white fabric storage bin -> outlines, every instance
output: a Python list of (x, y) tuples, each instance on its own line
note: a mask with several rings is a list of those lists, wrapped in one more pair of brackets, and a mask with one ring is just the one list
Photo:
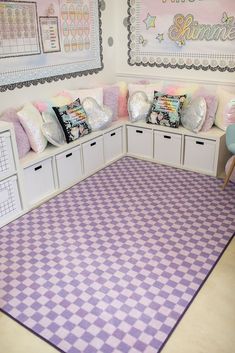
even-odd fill
[(18, 186), (17, 177), (14, 175), (9, 178), (5, 179), (0, 182), (0, 227), (4, 224), (5, 224), (12, 219), (19, 214), (22, 208), (20, 200)]
[(10, 132), (6, 132), (0, 133), (0, 178), (3, 178), (14, 172), (15, 168), (14, 158), (13, 153)]
[(173, 133), (169, 133), (160, 131), (155, 131), (154, 134), (154, 159), (160, 162), (175, 165), (180, 165), (181, 161), (181, 147), (182, 135)]
[(215, 155), (216, 145), (216, 141), (188, 136), (185, 136), (185, 140), (184, 161), (184, 166), (193, 170), (198, 171), (202, 171), (210, 173), (214, 172)]
[(59, 186), (61, 188), (65, 188), (71, 185), (80, 179), (81, 179), (82, 173), (81, 151), (81, 147), (79, 146), (62, 153), (61, 153), (56, 156), (56, 163), (58, 176)]
[(104, 152), (105, 162), (109, 162), (122, 155), (123, 151), (123, 147), (122, 146), (123, 142), (122, 137), (122, 129), (121, 127), (104, 134)]
[(55, 191), (54, 177), (53, 172), (52, 161), (52, 157), (42, 161), (24, 169), (24, 182), (27, 199), (31, 205), (37, 202), (46, 197)]
[(83, 154), (84, 172), (86, 175), (91, 173), (100, 168), (103, 167), (104, 163), (103, 146), (103, 136), (98, 137), (87, 142), (82, 145)]
[(127, 147), (128, 153), (138, 156), (149, 158), (153, 159), (153, 135), (152, 130), (149, 129), (136, 127), (132, 126), (128, 126), (127, 129)]

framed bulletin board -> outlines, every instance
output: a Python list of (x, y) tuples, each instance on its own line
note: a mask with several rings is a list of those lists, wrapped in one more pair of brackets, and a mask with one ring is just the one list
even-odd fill
[(56, 0), (18, 1), (0, 0), (0, 91), (28, 86), (51, 81), (95, 73), (103, 69), (102, 54), (101, 27), (101, 14), (99, 0)]
[(128, 61), (129, 65), (165, 67), (193, 69), (199, 70), (226, 71), (232, 72), (235, 71), (235, 1), (227, 0), (160, 0), (156, 1), (148, 0), (128, 0)]

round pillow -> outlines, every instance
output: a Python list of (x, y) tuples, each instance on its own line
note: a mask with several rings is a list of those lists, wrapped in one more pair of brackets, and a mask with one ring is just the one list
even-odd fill
[[(232, 162), (233, 158), (235, 158), (233, 155), (227, 162), (225, 168), (226, 176), (228, 172)], [(235, 183), (235, 167), (231, 175), (229, 180), (234, 183)]]
[(206, 101), (204, 97), (197, 97), (191, 101), (190, 102), (182, 111), (181, 114), (181, 122), (184, 127), (189, 130), (195, 133), (199, 132), (201, 129), (204, 123), (206, 116), (207, 110), (207, 106)]

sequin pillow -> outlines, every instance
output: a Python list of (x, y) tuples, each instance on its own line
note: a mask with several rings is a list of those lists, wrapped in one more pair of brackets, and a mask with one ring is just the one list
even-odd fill
[(52, 107), (64, 131), (67, 143), (69, 143), (91, 132), (91, 129), (87, 121), (87, 116), (81, 104), (79, 98), (70, 104), (60, 107)]
[(206, 101), (204, 97), (196, 97), (196, 98), (192, 100), (182, 112), (182, 114), (181, 121), (183, 126), (187, 129), (195, 133), (198, 133), (201, 129), (205, 121), (207, 110), (207, 106)]
[(182, 108), (187, 96), (183, 95), (176, 96), (164, 94), (158, 92), (154, 92), (154, 98), (150, 113), (147, 118), (148, 123), (156, 124), (166, 126), (174, 128), (178, 128), (180, 121), (181, 116), (180, 115)]

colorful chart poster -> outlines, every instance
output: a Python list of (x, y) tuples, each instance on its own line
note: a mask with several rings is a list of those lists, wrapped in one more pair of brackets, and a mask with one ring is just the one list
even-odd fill
[(40, 48), (38, 32), (37, 16), (37, 12), (36, 3), (24, 2), (11, 2), (13, 1), (5, 2), (0, 1), (0, 58), (4, 58), (18, 56), (24, 56), (29, 55), (40, 54)]
[(40, 24), (41, 36), (43, 52), (45, 53), (56, 52), (60, 51), (59, 29), (58, 28), (58, 18), (56, 17), (41, 17), (39, 18)]
[(1, 81), (0, 91), (26, 86), (33, 84), (48, 82), (55, 80), (73, 77), (95, 73), (103, 69), (102, 56), (101, 27), (101, 12), (99, 0), (54, 0), (53, 2), (49, 0), (25, 1), (6, 1), (0, 1), (0, 83)]
[(179, 68), (227, 71), (235, 71), (235, 1), (227, 0), (161, 0), (157, 1), (147, 0), (128, 0), (128, 9), (129, 15), (128, 20), (129, 40), (128, 61), (129, 65), (136, 65)]

